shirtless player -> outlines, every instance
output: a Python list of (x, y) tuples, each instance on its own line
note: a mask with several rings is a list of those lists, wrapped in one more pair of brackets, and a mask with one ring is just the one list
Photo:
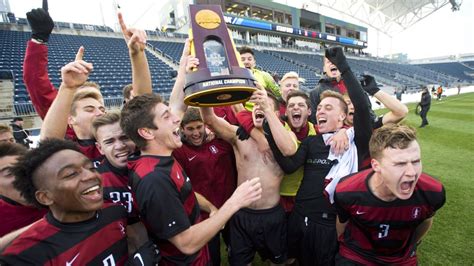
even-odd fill
[[(264, 155), (258, 151), (256, 142), (252, 138), (243, 141), (238, 139), (236, 132), (238, 127), (230, 124), (223, 119), (216, 116), (211, 108), (201, 108), (202, 119), (216, 134), (220, 138), (224, 139), (232, 145), (235, 153), (238, 175), (238, 185), (255, 176), (259, 176), (262, 184), (262, 197), (247, 208), (239, 210), (231, 219), (229, 223), (230, 228), (229, 261), (231, 265), (243, 265), (251, 263), (257, 250), (263, 260), (268, 259), (277, 264), (285, 262), (287, 255), (287, 248), (286, 239), (287, 233), (285, 213), (279, 202), (280, 198), (279, 191), (283, 172), (277, 163), (273, 160), (264, 160)], [(256, 105), (252, 112), (253, 122), (256, 128), (261, 131), (265, 116), (263, 110)], [(271, 104), (277, 114), (278, 102), (272, 98)]]

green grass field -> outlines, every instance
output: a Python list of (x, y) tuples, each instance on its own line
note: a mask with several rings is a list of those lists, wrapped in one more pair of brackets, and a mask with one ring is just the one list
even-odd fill
[[(441, 102), (433, 99), (428, 115), (429, 127), (418, 129), (422, 119), (414, 113), (415, 104), (408, 104), (410, 112), (404, 123), (417, 128), (417, 134), (422, 150), (423, 171), (441, 180), (445, 187), (447, 199), (446, 203), (440, 211), (435, 216), (433, 227), (423, 241), (418, 250), (419, 265), (474, 265), (474, 238), (474, 97), (474, 93), (472, 93), (444, 98)], [(222, 265), (228, 265), (227, 258), (222, 247)], [(263, 264), (257, 255), (253, 265), (269, 265), (264, 262)], [(385, 110), (378, 110), (377, 113), (383, 113)]]
[[(447, 200), (445, 205), (435, 216), (433, 227), (423, 241), (418, 251), (420, 265), (474, 265), (474, 254), (470, 253), (474, 251), (474, 227), (473, 223), (474, 217), (474, 199), (473, 195), (474, 179), (474, 93), (445, 98), (441, 101), (433, 100), (428, 116), (429, 126), (417, 130), (418, 139), (421, 145), (422, 155), (423, 171), (440, 179), (445, 186)], [(410, 113), (404, 122), (417, 128), (421, 123), (421, 118), (414, 114), (415, 104), (409, 105)]]

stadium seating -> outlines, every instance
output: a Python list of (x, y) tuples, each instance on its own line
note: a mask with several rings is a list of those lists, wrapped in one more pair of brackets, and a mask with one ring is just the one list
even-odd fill
[[(132, 82), (130, 60), (128, 54), (128, 50), (123, 39), (117, 38), (94, 37), (71, 35), (53, 34), (49, 43), (48, 70), (50, 79), (57, 88), (61, 83), (60, 70), (61, 67), (74, 59), (75, 53), (82, 44), (85, 48), (85, 60), (94, 64), (94, 71), (90, 76), (89, 80), (97, 83), (101, 86), (101, 90), (105, 98), (122, 97), (122, 87)], [(29, 103), (29, 97), (23, 79), (23, 71), (22, 67), (26, 48), (26, 44), (30, 36), (30, 32), (8, 31), (1, 30), (0, 33), (0, 69), (9, 70), (13, 71), (15, 78), (15, 90), (14, 103)], [(169, 78), (169, 73), (173, 69), (151, 54), (148, 54), (148, 59), (152, 76), (153, 87), (155, 92), (169, 92), (175, 82)]]
[[(94, 37), (77, 35), (53, 34), (49, 43), (49, 61), (48, 70), (51, 81), (57, 87), (61, 84), (60, 68), (74, 59), (75, 53), (82, 44), (85, 48), (85, 60), (94, 64), (94, 71), (90, 76), (90, 80), (100, 84), (106, 103), (121, 103), (122, 87), (127, 84), (131, 83), (131, 70), (127, 47), (123, 39), (111, 37)], [(474, 82), (474, 61), (460, 63), (456, 62), (416, 65), (402, 64), (386, 61), (351, 56), (348, 61), (356, 75), (369, 74), (374, 75), (380, 83), (392, 86), (416, 90), (421, 86), (429, 84), (452, 84), (458, 82)], [(258, 48), (254, 49), (258, 68), (281, 77), (288, 71), (296, 71), (301, 77), (307, 79), (302, 89), (309, 90), (315, 87), (322, 74), (322, 54), (297, 51), (293, 52), (262, 49)], [(23, 72), (22, 68), (27, 41), (30, 37), (30, 32), (25, 32), (9, 30), (0, 30), (0, 70), (8, 70), (13, 72), (15, 85), (13, 102), (22, 109), (33, 110), (24, 105), (32, 105), (23, 80)], [(147, 51), (150, 68), (152, 75), (153, 91), (168, 95), (175, 81), (169, 76), (173, 69), (151, 53)], [(175, 41), (164, 41), (169, 34), (153, 31), (147, 31), (154, 38), (148, 42), (172, 62), (178, 64), (185, 41), (180, 42), (176, 41), (176, 37), (185, 37), (178, 34), (172, 34)], [(106, 27), (60, 22), (55, 22), (58, 28), (74, 28), (106, 32), (112, 30)], [(23, 23), (25, 19), (18, 19), (18, 23)]]
[(149, 43), (162, 52), (170, 59), (177, 64), (178, 64), (184, 47), (184, 43), (176, 42), (156, 41), (152, 41), (152, 39)]
[(306, 90), (310, 90), (315, 87), (319, 78), (319, 74), (312, 68), (305, 64), (299, 64), (286, 58), (282, 58), (274, 55), (270, 53), (254, 50), (255, 55), (257, 63), (257, 66), (270, 73), (276, 73), (281, 78), (286, 72), (294, 71), (298, 73), (300, 77), (306, 79), (306, 82), (301, 86)]
[(458, 62), (449, 62), (445, 63), (420, 64), (419, 66), (424, 68), (433, 70), (442, 73), (453, 76), (458, 78), (458, 81), (470, 82), (474, 82), (474, 62), (465, 62), (468, 66)]
[[(295, 71), (299, 73), (302, 77), (306, 79), (307, 81), (304, 87), (309, 89), (314, 87), (316, 85), (318, 78), (315, 74), (308, 66), (303, 64), (299, 65), (290, 62), (282, 58), (278, 58), (270, 54), (254, 50), (258, 67), (272, 74), (277, 74), (281, 77), (287, 72), (291, 71)], [(154, 41), (149, 41), (154, 47), (161, 51), (176, 63), (179, 61), (184, 45), (183, 43), (176, 42)]]
[[(434, 83), (440, 83), (444, 84), (451, 83), (457, 79), (416, 66), (405, 64), (391, 63), (373, 60), (348, 58), (349, 63), (353, 71), (356, 75), (369, 74), (375, 76), (379, 82), (396, 87), (417, 88), (422, 85)], [(272, 51), (271, 53), (282, 57), (295, 63), (299, 62), (313, 67), (313, 69), (319, 73), (322, 73), (323, 59), (322, 55), (316, 54), (303, 54), (287, 52), (278, 52)]]
[(474, 69), (474, 61), (466, 61), (468, 62), (464, 62), (464, 64), (468, 65), (469, 67)]

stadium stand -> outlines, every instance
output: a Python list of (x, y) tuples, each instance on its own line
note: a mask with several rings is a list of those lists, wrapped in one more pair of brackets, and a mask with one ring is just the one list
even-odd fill
[[(457, 79), (453, 77), (435, 72), (435, 71), (416, 66), (405, 64), (391, 63), (362, 58), (349, 58), (349, 62), (356, 75), (369, 74), (375, 76), (380, 83), (397, 87), (402, 87), (410, 89), (417, 89), (419, 86), (432, 83), (448, 84), (456, 81)], [(313, 67), (313, 69), (319, 73), (322, 73), (323, 58), (322, 55), (316, 54), (301, 54), (286, 52), (280, 52), (272, 51), (271, 53), (285, 58), (291, 62), (299, 62)]]
[(463, 82), (474, 82), (474, 62), (447, 62), (445, 63), (438, 63), (422, 64), (418, 66), (438, 72), (453, 76), (458, 78), (458, 81)]
[(177, 65), (179, 61), (184, 47), (184, 43), (176, 42), (156, 41), (152, 41), (152, 40), (148, 42), (153, 46), (158, 49), (158, 51), (162, 52), (171, 60)]
[(470, 68), (474, 68), (474, 61), (470, 61), (466, 62), (463, 63), (467, 64)]
[[(48, 70), (51, 82), (57, 87), (59, 86), (61, 81), (60, 72), (61, 67), (73, 60), (78, 48), (82, 45), (85, 47), (85, 60), (94, 64), (94, 71), (90, 76), (90, 80), (99, 84), (107, 105), (120, 105), (122, 100), (122, 87), (127, 84), (131, 83), (131, 71), (130, 60), (128, 56), (128, 50), (124, 41), (120, 38), (112, 38), (57, 34), (53, 34), (48, 45), (49, 47), (49, 59)], [(10, 31), (0, 30), (0, 70), (12, 70), (14, 77), (14, 86), (15, 92), (13, 100), (16, 107), (17, 114), (28, 114), (35, 111), (31, 108), (31, 103), (23, 79), (23, 71), (22, 66), (27, 42), (30, 37), (30, 32)], [(154, 91), (161, 93), (167, 93), (175, 82), (168, 76), (173, 69), (153, 55), (147, 51)]]
[[(98, 83), (101, 87), (107, 106), (120, 106), (122, 87), (127, 84), (131, 83), (131, 69), (126, 45), (124, 41), (116, 35), (111, 36), (111, 29), (107, 27), (61, 22), (55, 22), (57, 28), (74, 29), (81, 31), (94, 31), (95, 36), (90, 36), (53, 33), (49, 43), (49, 62), (48, 69), (52, 83), (57, 87), (60, 85), (60, 68), (73, 59), (78, 47), (83, 44), (85, 48), (85, 60), (94, 64), (94, 72), (90, 75), (90, 80)], [(348, 55), (350, 64), (357, 75), (368, 74), (375, 76), (378, 82), (384, 85), (405, 88), (407, 92), (415, 92), (422, 86), (428, 84), (452, 84), (458, 82), (473, 82), (474, 62), (456, 62), (415, 65), (403, 64), (367, 57), (359, 57)], [(280, 77), (289, 71), (296, 71), (307, 81), (302, 87), (306, 90), (310, 90), (315, 87), (322, 74), (322, 50), (317, 53), (308, 51), (281, 49), (277, 47), (269, 47), (249, 45), (254, 48), (257, 62), (257, 67)], [(0, 70), (12, 71), (13, 75), (14, 87), (13, 102), (16, 115), (33, 115), (34, 111), (22, 78), (23, 74), (22, 67), (27, 42), (30, 37), (30, 32), (26, 31), (7, 30), (3, 28), (0, 31)], [(165, 33), (154, 31), (147, 31), (150, 39), (148, 43), (152, 48), (171, 62), (176, 68), (183, 49), (185, 35)], [(173, 68), (152, 53), (147, 51), (150, 68), (152, 75), (153, 90), (164, 95), (168, 95), (174, 83), (172, 78)], [(25, 19), (19, 18), (16, 23), (20, 25), (26, 25)], [(239, 40), (238, 44), (247, 45), (244, 41)]]
[(256, 50), (254, 52), (256, 57), (257, 65), (262, 69), (270, 73), (277, 73), (281, 78), (286, 72), (294, 71), (298, 73), (300, 77), (307, 79), (304, 85), (303, 84), (303, 89), (310, 90), (315, 87), (319, 79), (319, 75), (316, 71), (306, 64), (297, 62), (287, 58), (281, 58), (272, 54)]
[[(307, 81), (303, 87), (307, 89), (313, 88), (316, 84), (318, 79), (314, 70), (313, 73), (310, 66), (303, 63), (297, 64), (284, 58), (272, 55), (272, 54), (255, 50), (255, 55), (257, 63), (257, 67), (271, 73), (277, 74), (281, 77), (286, 73), (290, 71), (295, 71), (299, 73), (301, 77), (305, 78)], [(178, 62), (182, 52), (183, 47), (183, 43), (176, 42), (154, 41), (150, 41), (149, 43), (168, 56), (172, 60), (175, 62)]]

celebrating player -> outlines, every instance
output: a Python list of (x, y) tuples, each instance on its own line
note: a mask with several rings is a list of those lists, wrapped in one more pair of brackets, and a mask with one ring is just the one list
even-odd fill
[(375, 131), (370, 141), (370, 152), (372, 159), (372, 168), (347, 177), (340, 181), (336, 188), (335, 199), (338, 215), (337, 229), (339, 237), (340, 247), (336, 265), (417, 265), (416, 246), (431, 227), (435, 212), (442, 207), (445, 201), (445, 192), (442, 184), (437, 180), (422, 172), (420, 147), (417, 141), (415, 130), (405, 125), (387, 125)]

